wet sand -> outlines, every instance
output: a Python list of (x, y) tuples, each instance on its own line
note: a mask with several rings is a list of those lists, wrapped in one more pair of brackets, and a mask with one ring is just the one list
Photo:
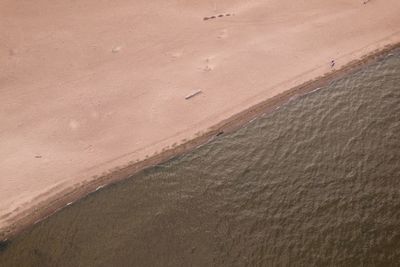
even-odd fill
[[(189, 1), (183, 2), (157, 1), (150, 4), (144, 1), (108, 3), (90, 1), (83, 3), (52, 3), (44, 1), (23, 4), (5, 0), (0, 4), (2, 49), (0, 53), (0, 61), (7, 62), (0, 67), (0, 163), (0, 227), (2, 236), (7, 236), (104, 184), (120, 179), (144, 167), (164, 160), (200, 144), (219, 131), (219, 127), (246, 122), (262, 110), (254, 106), (267, 99), (273, 99), (263, 105), (270, 108), (301, 92), (311, 90), (317, 83), (285, 93), (289, 89), (332, 71), (329, 60), (336, 59), (336, 70), (353, 61), (400, 40), (398, 13), (400, 9), (398, 1), (373, 1), (365, 5), (352, 1), (294, 3), (285, 0), (262, 3), (251, 0), (242, 5), (239, 1), (201, 2)], [(189, 100), (184, 97), (200, 89), (203, 93)]]

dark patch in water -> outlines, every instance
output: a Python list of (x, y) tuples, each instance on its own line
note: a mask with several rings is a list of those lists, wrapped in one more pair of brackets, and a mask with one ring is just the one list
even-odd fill
[(11, 243), (11, 241), (9, 240), (0, 240), (0, 252), (2, 252), (6, 250)]

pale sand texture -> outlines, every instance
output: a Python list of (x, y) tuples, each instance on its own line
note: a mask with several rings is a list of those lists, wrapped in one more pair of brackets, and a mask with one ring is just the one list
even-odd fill
[[(364, 6), (361, 0), (317, 0), (299, 1), (287, 0), (209, 1), (182, 0), (57, 1), (44, 0), (30, 1), (0, 0), (0, 229), (10, 226), (17, 215), (63, 190), (111, 170), (145, 158), (167, 147), (193, 138), (219, 122), (247, 108), (301, 83), (329, 72), (331, 59), (337, 60), (336, 68), (380, 48), (400, 41), (400, 0), (373, 0)], [(228, 13), (232, 15), (204, 21), (203, 18)], [(188, 100), (184, 97), (200, 89), (202, 93)]]

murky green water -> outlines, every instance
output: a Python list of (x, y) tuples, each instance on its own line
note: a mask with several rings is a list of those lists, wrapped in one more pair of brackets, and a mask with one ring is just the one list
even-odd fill
[(251, 123), (237, 132), (223, 136), (189, 154), (143, 172), (123, 182), (104, 189), (61, 211), (15, 239), (0, 255), (0, 266), (286, 266), (328, 266), (400, 266), (400, 50), (396, 50), (375, 63), (316, 92), (306, 95)]

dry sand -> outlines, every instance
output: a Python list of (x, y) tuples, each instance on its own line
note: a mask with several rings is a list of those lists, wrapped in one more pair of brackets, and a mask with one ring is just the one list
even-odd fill
[[(122, 178), (126, 173), (113, 174), (104, 180), (101, 176), (123, 166), (127, 166), (205, 133), (213, 126), (252, 106), (316, 77), (332, 71), (330, 61), (335, 58), (336, 69), (364, 55), (400, 41), (400, 0), (373, 0), (364, 5), (362, 0), (319, 0), (299, 1), (287, 0), (209, 1), (182, 0), (168, 1), (121, 0), (115, 1), (28, 1), (0, 0), (0, 120), (0, 232), (6, 235), (25, 219), (46, 206), (50, 212), (83, 194), (66, 194), (92, 181), (94, 185)], [(188, 100), (184, 98), (198, 90), (203, 92)], [(44, 214), (37, 213), (36, 219)]]

